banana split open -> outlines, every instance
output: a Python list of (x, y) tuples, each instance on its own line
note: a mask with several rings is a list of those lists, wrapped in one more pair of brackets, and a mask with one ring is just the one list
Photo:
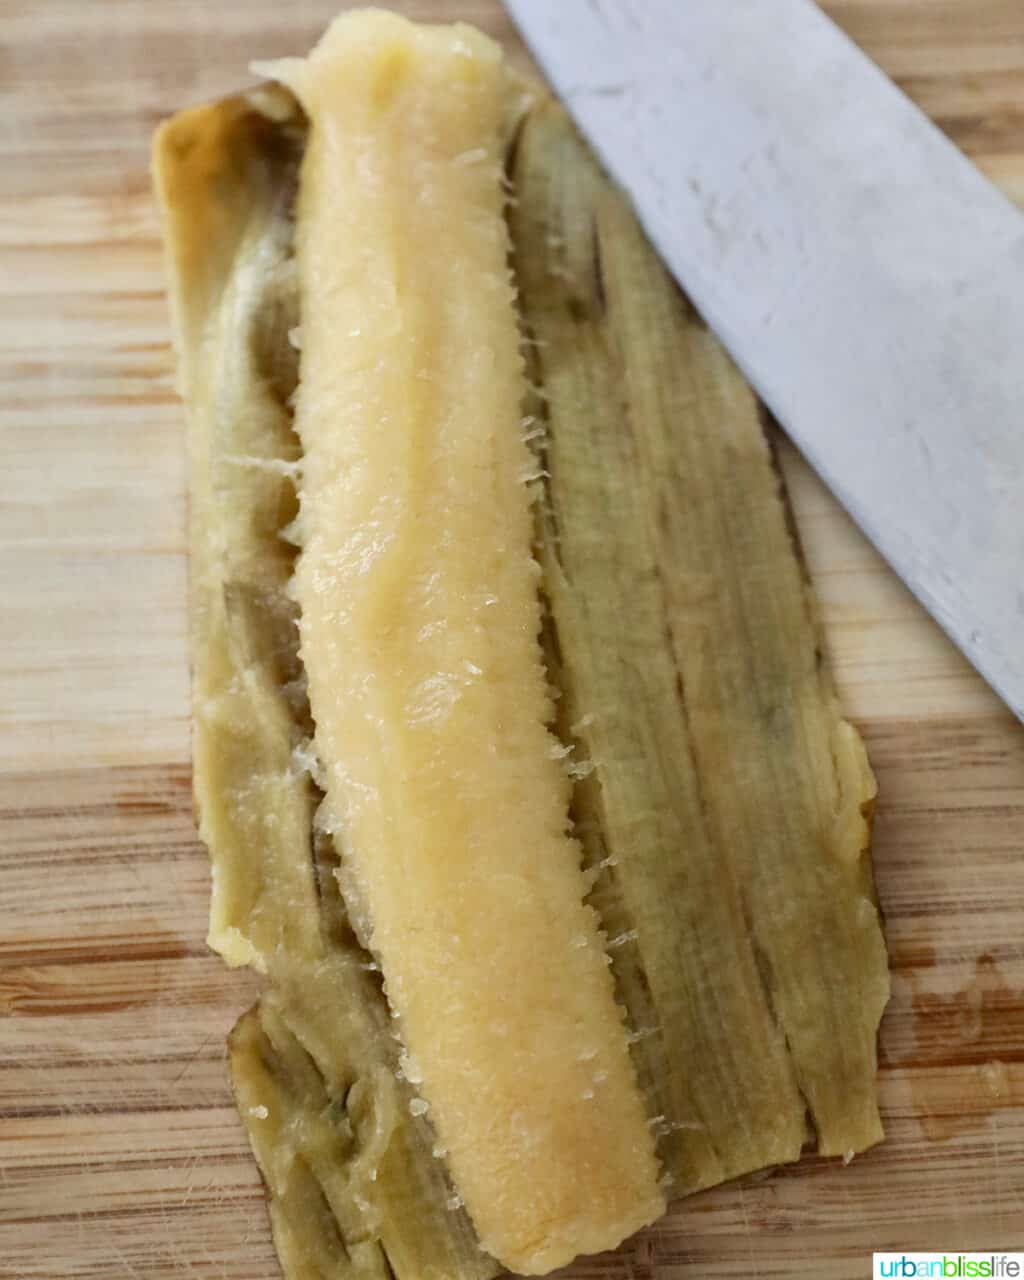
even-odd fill
[(846, 1157), (879, 1141), (875, 1038), (889, 983), (868, 855), (874, 783), (860, 739), (839, 710), (782, 486), (756, 399), (648, 246), (627, 202), (603, 174), (560, 108), (511, 76), (496, 45), (468, 27), (423, 27), (375, 10), (342, 15), (308, 58), (275, 63), (260, 90), (176, 115), (157, 134), (154, 172), (164, 215), (182, 393), (188, 409), (195, 796), (213, 870), (210, 943), (228, 961), (264, 971), (269, 988), (230, 1037), (235, 1093), (269, 1192), (275, 1241), (286, 1275), (481, 1278), (505, 1268), (536, 1275), (616, 1244), (660, 1215), (668, 1199), (816, 1149)]

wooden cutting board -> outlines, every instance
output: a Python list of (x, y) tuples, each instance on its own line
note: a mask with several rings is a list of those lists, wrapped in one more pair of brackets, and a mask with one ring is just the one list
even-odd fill
[[(229, 972), (203, 947), (208, 871), (190, 817), (185, 620), (183, 421), (174, 388), (157, 228), (146, 176), (149, 134), (166, 113), (246, 84), (249, 59), (305, 51), (337, 6), (324, 0), (0, 0), (0, 361), (5, 452), (0, 589), (5, 614), (0, 676), (0, 1277), (275, 1278), (262, 1191), (227, 1089), (223, 1037), (255, 991), (252, 976)], [(875, 860), (892, 958), (894, 996), (882, 1029), (880, 1089), (889, 1140), (848, 1167), (816, 1159), (719, 1188), (676, 1205), (669, 1219), (614, 1255), (573, 1267), (576, 1277), (866, 1277), (872, 1249), (1024, 1249), (1024, 732), (970, 670), (787, 446), (783, 456), (846, 705), (865, 733), (881, 784)], [(1020, 0), (837, 0), (828, 8), (1008, 193), (1024, 205), (1024, 3)], [(465, 18), (500, 36), (522, 65), (527, 60), (495, 0), (410, 0), (399, 7), (422, 19)]]

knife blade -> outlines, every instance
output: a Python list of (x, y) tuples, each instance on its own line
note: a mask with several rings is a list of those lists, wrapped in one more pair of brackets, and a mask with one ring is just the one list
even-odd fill
[(654, 245), (782, 426), (883, 555), (1019, 718), (1024, 714), (1024, 440), (1024, 217), (810, 0), (508, 0), (506, 5), (539, 62), (614, 177), (626, 188)]

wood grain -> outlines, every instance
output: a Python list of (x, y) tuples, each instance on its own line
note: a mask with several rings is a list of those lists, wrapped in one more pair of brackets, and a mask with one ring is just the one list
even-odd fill
[[(338, 6), (321, 0), (104, 0), (0, 0), (0, 393), (7, 473), (0, 522), (0, 590), (6, 606), (0, 684), (0, 1277), (221, 1277), (264, 1280), (277, 1276), (259, 1182), (231, 1103), (224, 1068), (224, 1033), (253, 994), (253, 978), (226, 970), (204, 947), (207, 868), (190, 819), (185, 655), (182, 413), (174, 395), (158, 236), (146, 174), (153, 125), (179, 106), (239, 88), (249, 59), (304, 51)], [(868, 1275), (872, 1248), (1024, 1248), (1024, 733), (878, 559), (793, 451), (784, 444), (783, 457), (846, 704), (866, 734), (881, 786), (875, 860), (894, 967), (894, 996), (883, 1026), (881, 1088), (889, 1141), (849, 1166), (815, 1160), (696, 1196), (618, 1255), (577, 1264), (574, 1277), (856, 1277)], [(1010, 195), (1024, 206), (1024, 6), (1016, 0), (837, 0), (828, 8)], [(409, 0), (399, 7), (423, 19), (468, 18), (504, 39), (522, 66), (528, 62), (495, 0)]]

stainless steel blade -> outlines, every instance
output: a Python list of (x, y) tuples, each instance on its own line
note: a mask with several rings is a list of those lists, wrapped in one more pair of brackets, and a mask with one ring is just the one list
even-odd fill
[(793, 439), (895, 569), (1019, 717), (1024, 714), (1024, 218), (810, 0), (507, 0), (507, 6), (554, 84), (612, 173), (630, 191), (648, 233), (672, 270)]

